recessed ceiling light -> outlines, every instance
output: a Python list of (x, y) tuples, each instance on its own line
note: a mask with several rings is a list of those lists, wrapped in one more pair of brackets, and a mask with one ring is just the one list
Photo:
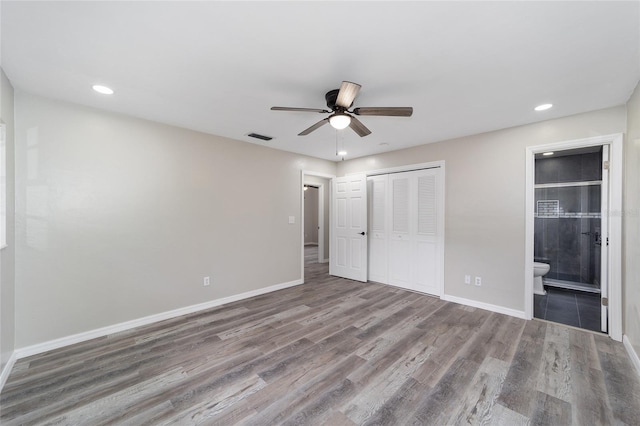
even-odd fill
[(554, 154), (554, 152), (546, 152), (541, 155), (545, 156), (550, 156)]
[(99, 85), (93, 85), (92, 87), (94, 91), (95, 91), (102, 94), (110, 95), (114, 93), (114, 91), (110, 88), (105, 86)]
[(339, 151), (338, 154), (340, 156), (345, 156), (347, 155), (347, 151), (341, 150), (343, 151)]
[(535, 111), (543, 111), (552, 108), (553, 105), (551, 104), (543, 104), (534, 108)]

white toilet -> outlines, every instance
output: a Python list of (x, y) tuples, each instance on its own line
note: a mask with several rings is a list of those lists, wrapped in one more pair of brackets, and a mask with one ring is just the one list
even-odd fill
[(550, 269), (550, 265), (545, 263), (538, 262), (534, 262), (534, 294), (542, 295), (546, 295), (543, 285), (542, 277), (548, 273)]

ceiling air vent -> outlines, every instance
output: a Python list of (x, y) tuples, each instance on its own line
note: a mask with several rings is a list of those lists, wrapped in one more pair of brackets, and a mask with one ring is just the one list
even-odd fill
[(255, 133), (249, 133), (247, 136), (259, 139), (266, 141), (269, 141), (273, 139), (272, 137), (259, 134)]

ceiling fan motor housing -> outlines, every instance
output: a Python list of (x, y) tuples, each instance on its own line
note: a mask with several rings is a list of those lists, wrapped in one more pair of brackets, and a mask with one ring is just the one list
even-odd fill
[(327, 105), (332, 111), (342, 110), (343, 111), (347, 109), (345, 108), (337, 107), (336, 104), (337, 98), (339, 93), (339, 89), (335, 89), (326, 93), (325, 97)]

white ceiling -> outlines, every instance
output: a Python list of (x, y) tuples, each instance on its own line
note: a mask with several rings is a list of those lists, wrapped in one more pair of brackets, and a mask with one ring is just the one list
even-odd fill
[[(16, 88), (28, 92), (335, 161), (336, 141), (345, 147), (350, 158), (514, 126), (624, 104), (640, 78), (640, 13), (639, 2), (241, 2), (1, 2), (2, 46), (1, 65)], [(374, 133), (362, 139), (350, 130), (334, 131), (328, 124), (305, 138), (296, 135), (325, 116), (320, 114), (270, 111), (271, 105), (325, 108), (324, 93), (339, 86), (344, 79), (363, 85), (354, 106), (414, 106), (413, 117), (360, 117)], [(91, 85), (98, 83), (112, 87), (117, 93), (109, 97), (92, 92)], [(268, 143), (246, 137), (251, 131), (275, 137)], [(533, 106), (549, 102), (555, 105), (550, 111), (534, 112)]]

